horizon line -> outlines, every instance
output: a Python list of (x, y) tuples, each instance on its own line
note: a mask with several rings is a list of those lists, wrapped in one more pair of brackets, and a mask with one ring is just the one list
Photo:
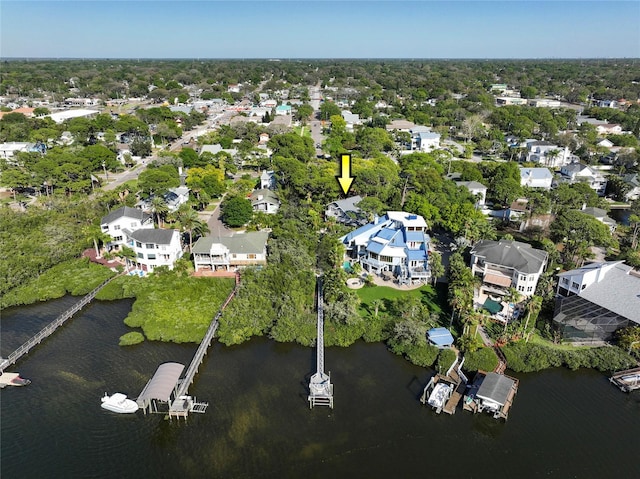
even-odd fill
[(640, 60), (640, 57), (550, 57), (145, 57), (141, 56), (126, 57), (112, 56), (96, 57), (80, 56), (76, 57), (72, 56), (50, 57), (24, 56), (10, 56), (6, 57), (0, 56), (0, 61), (37, 60), (129, 60), (137, 61), (148, 60), (188, 60), (207, 61), (216, 60), (254, 61), (256, 60), (276, 62), (285, 61), (300, 61), (304, 60), (319, 61), (350, 60), (358, 60), (362, 61), (371, 60), (427, 61), (442, 60), (463, 60), (467, 61), (472, 60), (572, 60)]

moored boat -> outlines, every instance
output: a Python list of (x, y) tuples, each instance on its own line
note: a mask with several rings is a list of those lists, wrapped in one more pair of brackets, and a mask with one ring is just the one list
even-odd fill
[(130, 413), (134, 413), (138, 410), (138, 406), (136, 402), (132, 400), (128, 399), (126, 395), (121, 393), (116, 393), (110, 396), (106, 392), (101, 401), (101, 407), (107, 410), (117, 413), (126, 414)]
[(25, 386), (30, 384), (31, 380), (22, 377), (17, 373), (9, 373), (5, 372), (5, 373), (0, 374), (0, 388), (4, 388), (6, 386)]

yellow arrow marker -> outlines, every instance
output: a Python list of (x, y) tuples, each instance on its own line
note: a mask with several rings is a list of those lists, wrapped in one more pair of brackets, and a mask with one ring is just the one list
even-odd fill
[(336, 177), (344, 194), (347, 195), (352, 185), (353, 181), (355, 177), (351, 176), (351, 154), (341, 154), (341, 175)]

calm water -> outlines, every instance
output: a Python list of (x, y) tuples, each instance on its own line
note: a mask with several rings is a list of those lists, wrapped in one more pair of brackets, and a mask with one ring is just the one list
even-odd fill
[[(386, 351), (384, 345), (360, 343), (348, 349), (328, 348), (325, 360), (335, 386), (335, 409), (307, 407), (305, 383), (316, 361), (311, 349), (259, 339), (231, 349), (215, 342), (189, 393), (211, 404), (205, 415), (192, 415), (187, 422), (167, 421), (157, 415), (120, 416), (100, 409), (100, 398), (105, 391), (138, 395), (159, 364), (165, 361), (189, 362), (197, 346), (147, 343), (130, 348), (119, 348), (118, 337), (129, 329), (122, 323), (132, 304), (128, 301), (94, 303), (19, 362), (14, 369), (34, 381), (27, 388), (7, 388), (0, 391), (1, 478), (132, 478), (161, 477), (201, 478), (352, 478), (459, 477), (470, 478), (537, 477), (578, 478), (639, 477), (640, 392), (626, 395), (608, 383), (607, 378), (597, 372), (557, 370), (520, 376), (520, 390), (507, 423), (498, 422), (486, 415), (475, 415), (459, 410), (454, 416), (436, 415), (417, 401), (430, 373)], [(65, 299), (7, 311), (2, 314), (0, 354), (6, 355), (76, 299)]]

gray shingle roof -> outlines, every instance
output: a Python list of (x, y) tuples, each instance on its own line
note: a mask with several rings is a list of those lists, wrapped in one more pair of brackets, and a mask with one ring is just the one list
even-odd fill
[(526, 273), (536, 273), (540, 271), (543, 264), (547, 262), (548, 255), (545, 251), (533, 248), (528, 244), (516, 241), (504, 240), (497, 241), (485, 240), (481, 240), (472, 248), (471, 253), (479, 257), (484, 258), (486, 262), (512, 268), (519, 272)]
[(230, 253), (234, 254), (261, 254), (264, 250), (269, 234), (268, 232), (250, 232), (242, 234), (236, 234), (230, 237), (222, 237), (218, 238), (209, 236), (199, 238), (197, 242), (193, 245), (193, 253), (210, 253), (212, 244), (221, 244), (228, 248)]
[[(608, 270), (600, 281), (589, 286), (580, 292), (579, 295), (589, 301), (640, 324), (640, 278), (630, 274), (632, 267), (621, 263)], [(601, 267), (611, 263), (602, 263)], [(563, 273), (565, 276), (572, 271)]]
[(510, 391), (514, 384), (513, 380), (503, 375), (492, 372), (488, 372), (480, 386), (476, 395), (480, 398), (493, 401), (501, 405), (505, 404)]
[(358, 195), (339, 200), (336, 200), (328, 205), (334, 205), (338, 208), (344, 212), (351, 211), (358, 212), (361, 210), (355, 205), (362, 201), (362, 197)]
[(119, 218), (123, 217), (127, 217), (137, 219), (143, 222), (148, 219), (152, 216), (140, 209), (125, 206), (111, 212), (105, 216), (101, 220), (101, 224), (108, 224), (114, 221)]
[(171, 243), (175, 230), (161, 229), (139, 229), (126, 234), (133, 239), (142, 243), (146, 243), (161, 244), (167, 245)]

